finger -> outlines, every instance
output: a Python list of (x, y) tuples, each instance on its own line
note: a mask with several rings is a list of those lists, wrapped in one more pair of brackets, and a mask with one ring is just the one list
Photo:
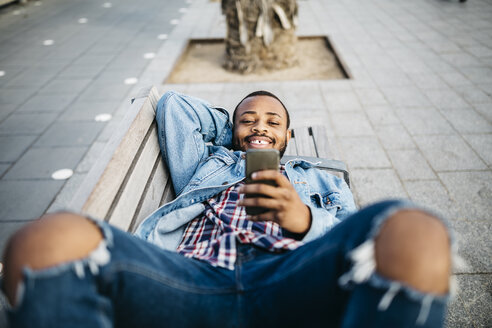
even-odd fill
[(276, 211), (268, 211), (266, 212), (261, 214), (250, 216), (247, 218), (253, 221), (269, 221), (278, 223)]
[(278, 187), (271, 186), (263, 183), (257, 183), (253, 184), (250, 184), (244, 185), (239, 189), (239, 193), (247, 195), (248, 194), (259, 194), (267, 196), (273, 198), (275, 198), (275, 196), (278, 192)]
[(282, 187), (290, 185), (289, 181), (284, 175), (277, 171), (273, 170), (261, 170), (263, 171), (258, 171), (253, 173), (252, 176), (252, 180), (272, 180), (276, 182), (277, 186)]
[(277, 212), (275, 211), (267, 211), (269, 212), (262, 213), (258, 215), (257, 216), (257, 220), (260, 221), (269, 221), (277, 223), (279, 223), (278, 218)]
[(256, 198), (243, 198), (243, 199), (239, 201), (239, 206), (250, 207), (261, 207), (267, 209), (274, 210), (278, 210), (279, 206), (279, 202), (277, 200), (270, 198), (258, 197), (254, 197)]

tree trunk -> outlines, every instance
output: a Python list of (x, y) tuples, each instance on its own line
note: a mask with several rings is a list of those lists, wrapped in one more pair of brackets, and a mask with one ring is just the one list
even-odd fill
[(297, 44), (297, 38), (295, 31), (297, 24), (298, 7), (295, 0), (222, 0), (222, 11), (226, 18), (227, 25), (226, 50), (226, 60), (223, 66), (229, 70), (244, 73), (258, 72), (264, 69), (271, 70), (281, 69), (293, 66), (297, 64), (296, 48)]

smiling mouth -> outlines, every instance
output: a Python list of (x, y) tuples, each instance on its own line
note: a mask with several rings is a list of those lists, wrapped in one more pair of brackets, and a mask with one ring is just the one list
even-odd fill
[(273, 143), (271, 138), (262, 136), (253, 136), (246, 138), (247, 143), (252, 147), (259, 147), (257, 148), (267, 147)]

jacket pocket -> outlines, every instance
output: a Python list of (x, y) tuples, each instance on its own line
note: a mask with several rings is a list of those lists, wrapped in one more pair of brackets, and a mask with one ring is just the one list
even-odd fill
[(342, 208), (340, 200), (340, 196), (338, 192), (330, 192), (326, 193), (311, 193), (310, 197), (311, 201), (312, 204), (319, 208), (323, 208), (327, 210), (336, 214), (336, 212)]

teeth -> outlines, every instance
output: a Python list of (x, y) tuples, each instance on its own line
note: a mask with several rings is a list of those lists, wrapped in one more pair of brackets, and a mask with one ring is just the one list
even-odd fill
[(254, 140), (250, 142), (253, 144), (268, 144), (268, 142), (261, 140)]

